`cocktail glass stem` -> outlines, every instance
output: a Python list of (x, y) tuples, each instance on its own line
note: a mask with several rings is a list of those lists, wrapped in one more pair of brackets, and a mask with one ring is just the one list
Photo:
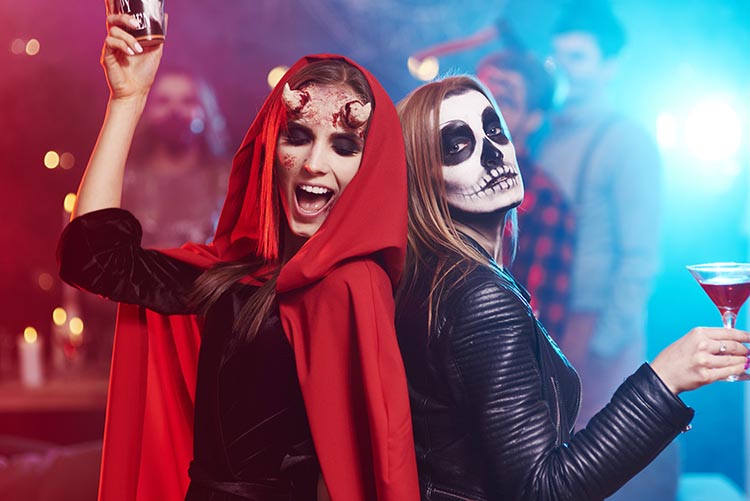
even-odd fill
[(737, 312), (729, 310), (727, 310), (722, 313), (723, 326), (726, 328), (735, 328), (737, 316)]

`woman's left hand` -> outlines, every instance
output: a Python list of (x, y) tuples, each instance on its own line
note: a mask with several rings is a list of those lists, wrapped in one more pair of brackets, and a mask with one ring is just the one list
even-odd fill
[(694, 329), (664, 349), (650, 365), (674, 394), (696, 389), (710, 383), (742, 374), (747, 368), (750, 351), (743, 343), (750, 343), (750, 333), (735, 329), (698, 327)]

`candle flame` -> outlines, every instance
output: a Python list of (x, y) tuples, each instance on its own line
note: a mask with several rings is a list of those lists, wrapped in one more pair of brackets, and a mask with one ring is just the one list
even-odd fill
[(32, 344), (36, 342), (38, 337), (38, 334), (35, 328), (31, 327), (27, 327), (24, 331), (24, 338), (27, 343)]

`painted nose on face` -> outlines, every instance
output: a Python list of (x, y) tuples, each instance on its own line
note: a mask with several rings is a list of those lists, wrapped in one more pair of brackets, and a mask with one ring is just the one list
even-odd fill
[(486, 138), (483, 139), (482, 151), (480, 159), (481, 165), (488, 171), (503, 164), (503, 154), (493, 143)]

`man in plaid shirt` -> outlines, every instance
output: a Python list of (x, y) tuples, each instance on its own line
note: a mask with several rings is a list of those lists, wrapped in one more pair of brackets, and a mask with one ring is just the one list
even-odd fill
[(518, 211), (519, 236), (517, 254), (511, 266), (511, 271), (515, 278), (529, 290), (534, 311), (552, 337), (559, 341), (564, 331), (567, 314), (574, 240), (575, 222), (572, 209), (553, 180), (534, 164), (528, 151), (527, 139), (542, 125), (545, 112), (551, 107), (554, 90), (554, 80), (537, 58), (524, 50), (510, 48), (490, 55), (481, 61), (477, 70), (477, 76), (495, 96), (512, 138), (525, 188), (524, 200)]

